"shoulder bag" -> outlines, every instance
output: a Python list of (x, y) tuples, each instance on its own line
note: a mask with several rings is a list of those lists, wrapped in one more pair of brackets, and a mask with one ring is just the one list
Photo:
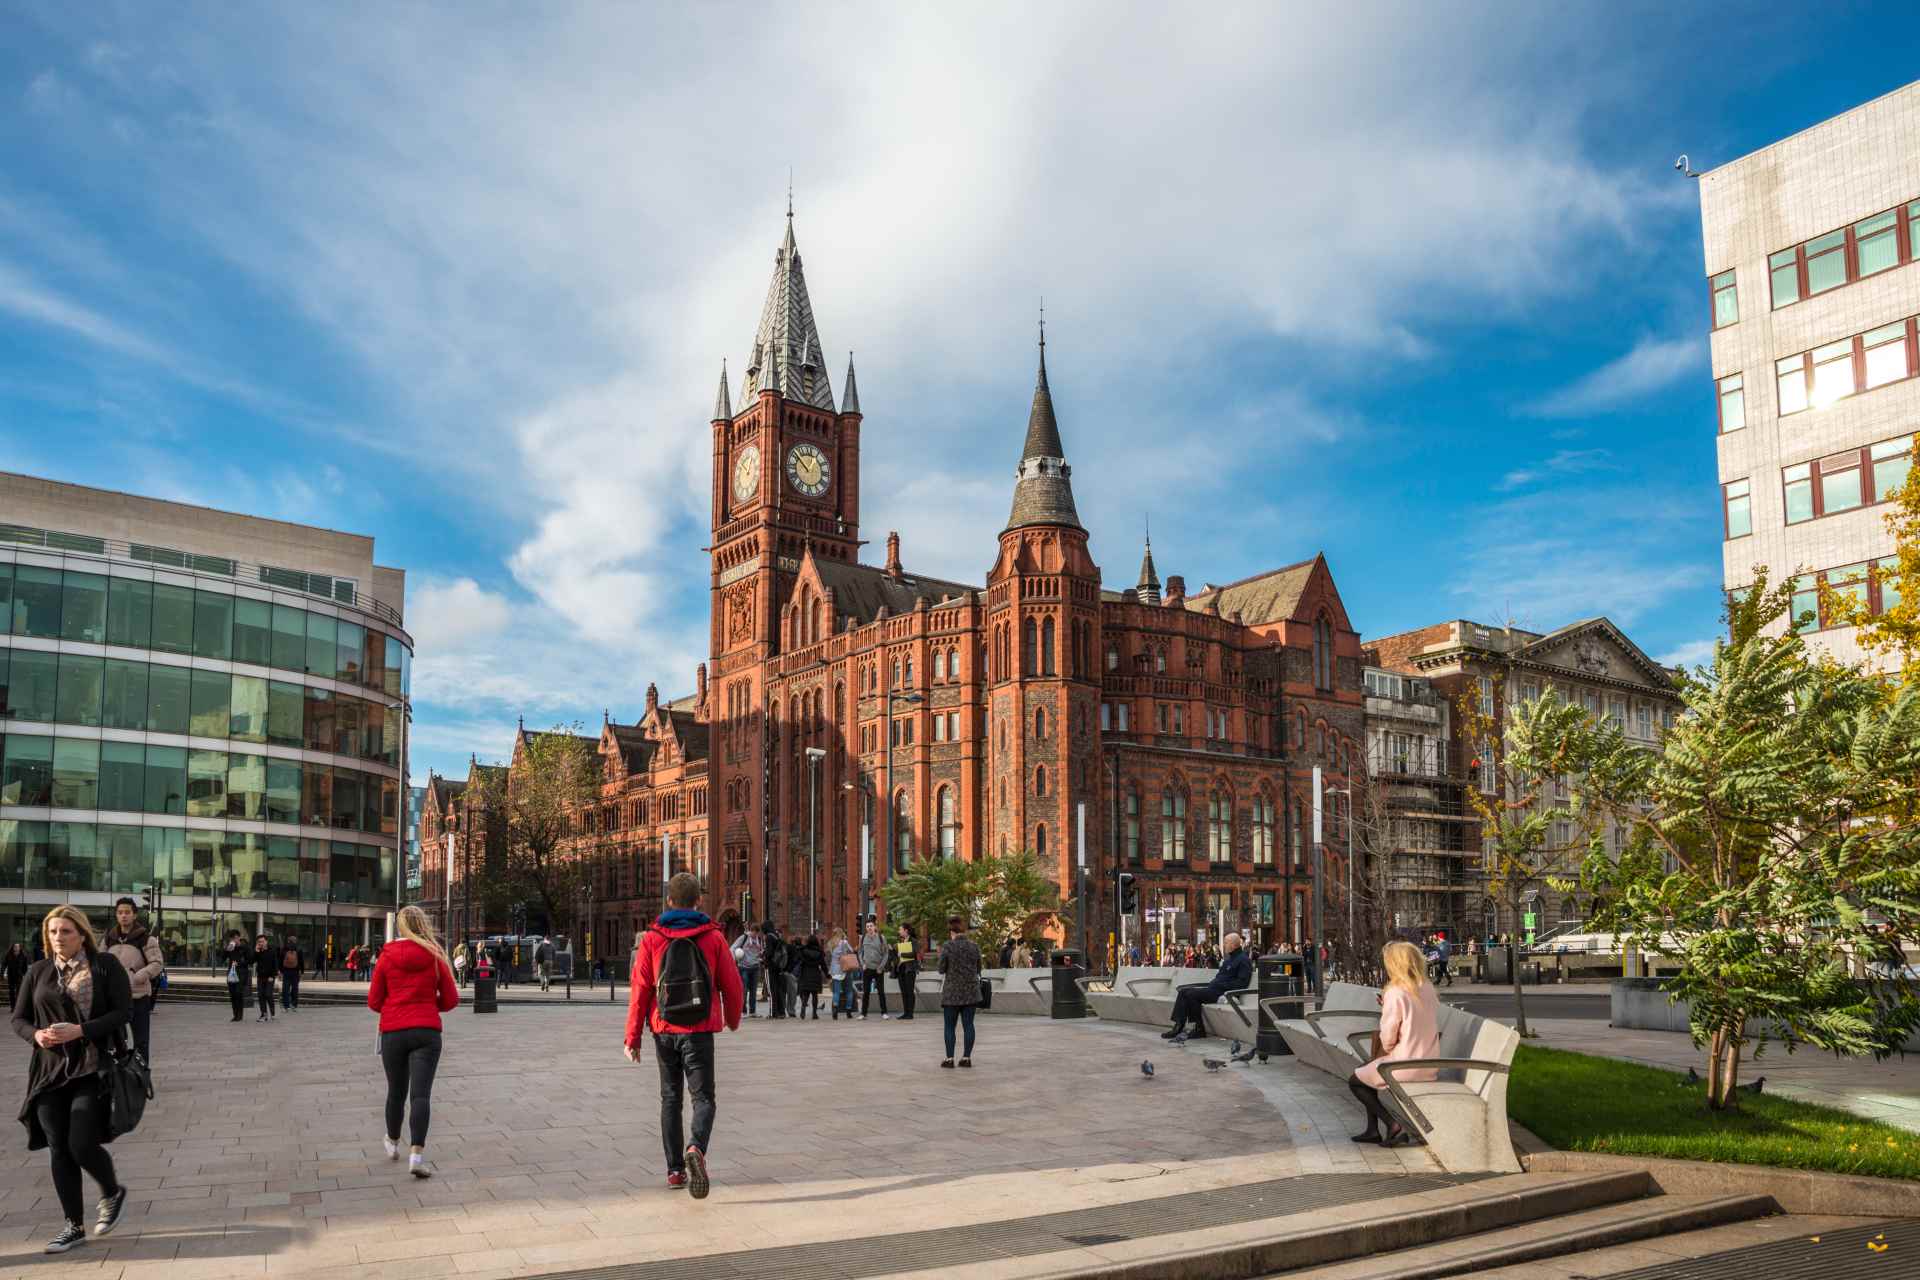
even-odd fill
[(109, 1127), (114, 1136), (122, 1136), (135, 1130), (143, 1117), (146, 1103), (155, 1096), (150, 1071), (147, 1064), (130, 1044), (123, 1044), (102, 1051), (100, 1075), (110, 1112)]

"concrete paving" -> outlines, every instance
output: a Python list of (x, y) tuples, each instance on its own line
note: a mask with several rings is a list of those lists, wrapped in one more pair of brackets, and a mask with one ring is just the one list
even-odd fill
[[(112, 1280), (308, 1274), (332, 1277), (530, 1275), (593, 1265), (1009, 1219), (1310, 1173), (1432, 1172), (1426, 1152), (1357, 1146), (1346, 1139), (1360, 1118), (1342, 1083), (1288, 1063), (1208, 1072), (1201, 1061), (1223, 1047), (1209, 1041), (1176, 1050), (1147, 1028), (982, 1016), (974, 1071), (942, 1071), (939, 1021), (752, 1022), (720, 1042), (712, 1196), (701, 1204), (665, 1187), (653, 1059), (633, 1067), (620, 1056), (621, 1006), (450, 1014), (428, 1147), (438, 1176), (418, 1182), (380, 1152), (382, 1091), (372, 1014), (346, 1007), (312, 1007), (263, 1024), (230, 1021), (223, 1005), (163, 1003), (153, 1024), (157, 1097), (140, 1129), (111, 1148), (132, 1199), (115, 1235), (53, 1260), (39, 1252), (58, 1225), (45, 1152), (28, 1153), (19, 1128), (0, 1170), (0, 1276), (83, 1276)], [(28, 1046), (9, 1037), (0, 1068), (24, 1083)]]

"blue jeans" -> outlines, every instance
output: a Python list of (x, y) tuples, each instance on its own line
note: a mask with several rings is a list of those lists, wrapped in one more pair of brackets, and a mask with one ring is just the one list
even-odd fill
[(956, 1021), (964, 1025), (964, 1051), (961, 1056), (971, 1058), (975, 1042), (975, 1005), (959, 1006), (942, 1006), (946, 1055), (950, 1059), (955, 1056)]
[(748, 1016), (757, 1016), (758, 990), (760, 970), (757, 966), (741, 967), (740, 972), (745, 995), (745, 1011)]
[(843, 975), (832, 978), (832, 1011), (836, 1013), (843, 1012), (851, 1015), (854, 1011), (853, 992), (853, 985), (849, 977)]

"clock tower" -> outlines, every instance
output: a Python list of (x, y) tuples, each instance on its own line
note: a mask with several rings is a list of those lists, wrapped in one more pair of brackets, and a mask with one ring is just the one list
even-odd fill
[(712, 422), (712, 478), (710, 656), (718, 687), (710, 712), (714, 733), (712, 761), (720, 898), (738, 908), (748, 893), (752, 919), (764, 918), (769, 908), (765, 833), (772, 819), (766, 762), (769, 746), (765, 666), (782, 648), (778, 621), (805, 553), (852, 564), (858, 551), (860, 407), (851, 356), (838, 409), (810, 302), (789, 206), (785, 233), (747, 363), (736, 413), (723, 364)]

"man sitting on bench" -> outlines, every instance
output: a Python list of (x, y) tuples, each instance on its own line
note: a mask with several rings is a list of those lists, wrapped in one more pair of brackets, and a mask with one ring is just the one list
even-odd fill
[(1200, 1006), (1216, 1003), (1227, 992), (1247, 987), (1252, 977), (1252, 963), (1244, 951), (1241, 935), (1229, 932), (1223, 940), (1225, 955), (1218, 971), (1210, 982), (1203, 984), (1190, 984), (1178, 988), (1173, 1008), (1171, 1029), (1162, 1033), (1162, 1038), (1180, 1043), (1191, 1037), (1186, 1028), (1189, 1022), (1196, 1029), (1192, 1034), (1204, 1039), (1207, 1034)]

